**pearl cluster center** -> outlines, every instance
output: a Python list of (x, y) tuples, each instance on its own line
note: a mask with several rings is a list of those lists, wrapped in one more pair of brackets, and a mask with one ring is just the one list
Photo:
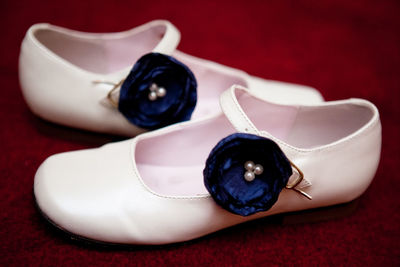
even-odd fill
[(263, 172), (263, 166), (259, 164), (256, 164), (252, 161), (246, 161), (244, 167), (246, 170), (245, 174), (244, 175), (244, 179), (249, 182), (253, 181), (255, 179), (256, 175), (261, 175)]
[(163, 98), (166, 94), (167, 92), (165, 88), (157, 85), (156, 83), (152, 83), (150, 87), (149, 88), (150, 91), (148, 97), (150, 101), (154, 101), (158, 99), (159, 98)]

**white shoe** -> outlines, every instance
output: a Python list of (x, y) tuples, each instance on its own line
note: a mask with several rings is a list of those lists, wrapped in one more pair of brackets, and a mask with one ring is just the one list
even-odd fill
[[(192, 119), (219, 112), (218, 100), (222, 88), (226, 88), (236, 83), (247, 87), (251, 90), (261, 88), (268, 92), (268, 100), (283, 103), (301, 103), (306, 104), (317, 103), (323, 100), (319, 92), (309, 87), (267, 80), (251, 76), (242, 71), (234, 69), (209, 61), (191, 56), (176, 50), (180, 37), (178, 30), (168, 21), (157, 20), (124, 32), (114, 33), (84, 33), (46, 24), (36, 24), (29, 29), (22, 44), (19, 66), (20, 84), (26, 101), (33, 112), (44, 119), (69, 126), (99, 132), (132, 136), (147, 130), (157, 128), (180, 121), (187, 120), (194, 108)], [(124, 83), (129, 89), (130, 97), (124, 105), (124, 116), (121, 112), (119, 91), (121, 83), (126, 79), (134, 63), (147, 53), (160, 53), (171, 56), (188, 67), (189, 74), (183, 74), (178, 78), (164, 65), (155, 67), (163, 70), (159, 73), (153, 69), (147, 69), (142, 65), (136, 70), (132, 87)], [(191, 75), (192, 70), (198, 85), (196, 98), (196, 88), (183, 89), (188, 83), (181, 80)], [(149, 91), (153, 82), (158, 82), (160, 73), (164, 76), (160, 84), (155, 84), (155, 90), (162, 86), (165, 90), (161, 90), (162, 97), (157, 97), (155, 92)], [(146, 72), (142, 76), (137, 74), (138, 70)], [(176, 66), (172, 66), (172, 72), (176, 71)], [(190, 92), (193, 97), (186, 97)], [(145, 77), (149, 72), (151, 77)]]
[(194, 239), (233, 225), (275, 214), (302, 210), (348, 202), (358, 197), (367, 189), (375, 174), (380, 157), (381, 139), (381, 127), (378, 111), (374, 105), (366, 100), (356, 99), (328, 102), (312, 106), (274, 104), (265, 100), (268, 96), (268, 90), (263, 90), (255, 96), (254, 92), (239, 86), (234, 86), (221, 95), (221, 105), (224, 113), (207, 118), (180, 123), (121, 142), (108, 144), (100, 148), (64, 153), (52, 156), (41, 165), (36, 174), (34, 185), (34, 192), (39, 209), (49, 220), (62, 229), (77, 236), (96, 241), (121, 244), (164, 244)]

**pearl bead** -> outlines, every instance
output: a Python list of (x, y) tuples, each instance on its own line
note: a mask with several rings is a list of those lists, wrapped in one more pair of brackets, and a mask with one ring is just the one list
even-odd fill
[(167, 92), (165, 88), (163, 87), (159, 87), (156, 92), (156, 93), (158, 97), (163, 97), (165, 96)]
[(250, 182), (254, 180), (255, 179), (255, 175), (254, 172), (248, 171), (246, 173), (245, 171), (244, 177), (246, 181)]
[(250, 161), (246, 161), (244, 166), (246, 170), (251, 171), (253, 171), (255, 166), (254, 162)]
[(255, 164), (254, 173), (257, 175), (261, 175), (263, 172), (263, 166), (259, 164), (257, 164), (256, 166)]
[(149, 100), (151, 101), (155, 101), (157, 98), (157, 94), (155, 93), (157, 92), (151, 91), (148, 96)]
[(158, 85), (156, 83), (152, 83), (149, 89), (151, 90), (149, 91), (153, 91), (152, 92), (157, 90), (158, 89)]

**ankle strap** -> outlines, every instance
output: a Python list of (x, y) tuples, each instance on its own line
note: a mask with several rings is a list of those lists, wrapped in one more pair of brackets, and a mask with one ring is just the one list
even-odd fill
[(171, 23), (169, 21), (163, 20), (155, 20), (157, 21), (150, 22), (150, 27), (154, 26), (153, 24), (165, 25), (166, 29), (161, 41), (158, 44), (152, 51), (169, 55), (173, 53), (176, 49), (180, 41), (180, 33), (178, 29)]
[(238, 91), (246, 92), (249, 93), (249, 90), (241, 86), (237, 85), (234, 85), (222, 93), (220, 97), (220, 103), (222, 110), (235, 129), (239, 132), (247, 133), (257, 135), (261, 135), (260, 131), (256, 127), (251, 121), (245, 113), (239, 103), (238, 104), (237, 95)]

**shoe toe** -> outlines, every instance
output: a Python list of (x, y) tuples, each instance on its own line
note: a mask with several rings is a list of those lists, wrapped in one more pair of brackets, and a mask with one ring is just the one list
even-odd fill
[[(125, 142), (107, 145), (100, 148), (58, 154), (50, 157), (40, 166), (35, 176), (34, 189), (35, 198), (39, 208), (45, 217), (58, 227), (66, 231), (82, 237), (110, 242), (120, 241), (129, 236), (128, 230), (123, 219), (123, 201), (129, 193), (130, 183), (129, 171), (123, 169), (129, 167), (130, 146)], [(127, 175), (118, 175), (123, 172)]]

